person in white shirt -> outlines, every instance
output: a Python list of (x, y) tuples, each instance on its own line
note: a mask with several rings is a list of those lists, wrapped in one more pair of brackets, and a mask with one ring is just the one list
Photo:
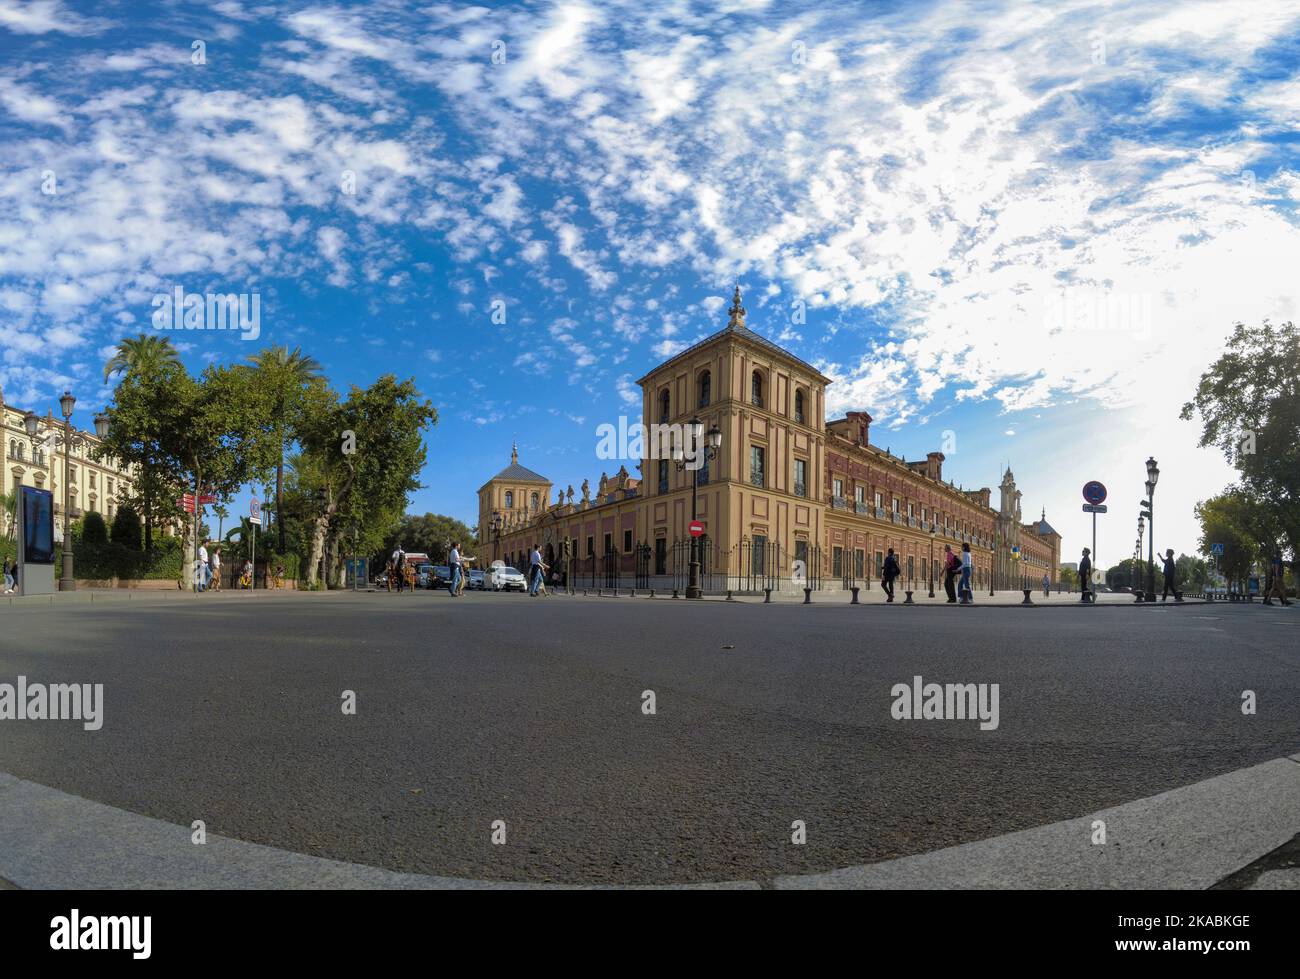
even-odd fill
[(208, 575), (210, 570), (208, 564), (209, 557), (205, 542), (199, 546), (197, 561), (196, 575), (198, 590), (202, 591), (206, 590), (208, 579)]
[(538, 548), (535, 544), (530, 555), (529, 580), (529, 596), (536, 596), (542, 580), (542, 557)]
[(961, 576), (959, 590), (961, 597), (961, 604), (973, 604), (973, 592), (971, 582), (973, 570), (973, 560), (969, 543), (964, 543), (962, 547), (961, 562)]
[(449, 592), (454, 597), (458, 597), (458, 591), (462, 573), (461, 568), (461, 561), (458, 542), (454, 542), (451, 548), (448, 561), (451, 574), (451, 580), (449, 583)]

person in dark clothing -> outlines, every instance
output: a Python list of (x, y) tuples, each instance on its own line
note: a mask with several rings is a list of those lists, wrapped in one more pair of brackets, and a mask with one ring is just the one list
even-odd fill
[(950, 545), (945, 545), (944, 560), (944, 586), (947, 596), (947, 603), (957, 603), (955, 584), (955, 579), (961, 568), (961, 562), (952, 551)]
[(1081, 602), (1089, 602), (1092, 596), (1091, 585), (1092, 564), (1090, 558), (1090, 548), (1084, 548), (1078, 570), (1079, 579), (1081, 588)]
[(1170, 593), (1174, 595), (1176, 601), (1181, 601), (1181, 595), (1176, 589), (1176, 567), (1173, 549), (1168, 549), (1163, 559), (1163, 588), (1161, 602), (1166, 601)]
[(882, 587), (887, 595), (887, 603), (892, 603), (894, 599), (894, 581), (901, 573), (901, 569), (893, 548), (889, 548), (882, 567)]

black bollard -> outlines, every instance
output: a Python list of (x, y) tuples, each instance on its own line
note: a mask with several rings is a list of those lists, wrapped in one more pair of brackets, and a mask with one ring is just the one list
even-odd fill
[(764, 591), (765, 596), (764, 603), (770, 603), (772, 590), (771, 588), (765, 588)]
[(859, 588), (855, 586), (851, 588), (852, 596), (850, 604), (859, 604)]
[(812, 590), (810, 587), (806, 587), (803, 589), (804, 593), (804, 600), (803, 604), (811, 604), (811, 594)]
[(1022, 605), (1032, 605), (1034, 604), (1031, 597), (1031, 589), (1022, 589), (1023, 597)]
[(734, 600), (733, 598), (732, 591), (728, 588), (725, 600), (730, 602)]
[(678, 589), (674, 589), (673, 591), (672, 598), (675, 599), (679, 598)]
[(905, 590), (905, 600), (902, 604), (906, 605), (910, 605), (915, 604), (912, 596), (913, 592), (909, 590)]

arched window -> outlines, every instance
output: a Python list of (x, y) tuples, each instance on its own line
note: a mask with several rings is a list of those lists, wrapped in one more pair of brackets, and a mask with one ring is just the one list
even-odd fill
[(698, 408), (704, 408), (709, 406), (711, 399), (711, 375), (710, 371), (706, 370), (701, 373), (699, 378), (698, 389)]
[(752, 373), (751, 386), (751, 402), (753, 406), (763, 408), (763, 380), (760, 371), (756, 370)]
[(513, 508), (513, 491), (506, 491), (505, 496), (505, 507), (509, 509)]
[(668, 460), (660, 459), (658, 465), (658, 493), (663, 494), (669, 492), (669, 477)]
[(18, 443), (17, 450), (17, 459), (21, 461), (24, 460), (25, 454), (25, 443)]
[(11, 458), (16, 457), (17, 445), (16, 440), (11, 439), (9, 445), (9, 454)]
[(664, 423), (668, 422), (670, 417), (670, 397), (669, 392), (666, 388), (661, 394), (660, 399), (660, 421)]
[(531, 494), (531, 507), (533, 511), (537, 511), (539, 508), (539, 494), (535, 492)]
[(797, 390), (795, 396), (794, 415), (796, 423), (806, 423), (805, 406), (805, 400), (803, 390)]

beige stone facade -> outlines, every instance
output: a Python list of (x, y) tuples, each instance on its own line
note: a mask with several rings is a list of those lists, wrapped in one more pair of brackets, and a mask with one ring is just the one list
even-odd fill
[[(52, 427), (62, 434), (63, 420), (54, 416), (52, 409), (40, 418), (36, 439), (28, 438), (24, 420), (28, 411), (6, 403), (0, 390), (0, 418), (2, 422), (5, 463), (0, 473), (0, 493), (10, 493), (23, 484), (53, 491), (56, 519), (56, 533), (61, 539), (65, 478), (65, 455), (61, 437), (52, 443), (47, 439)], [(99, 512), (110, 525), (115, 515), (119, 500), (128, 494), (134, 477), (130, 469), (119, 466), (113, 458), (93, 459), (93, 450), (99, 443), (93, 432), (77, 431), (82, 441), (72, 447), (69, 462), (70, 517), (76, 520), (88, 511)]]
[[(779, 576), (782, 587), (799, 587), (801, 574), (824, 588), (875, 581), (888, 548), (896, 549), (905, 581), (926, 582), (945, 545), (971, 544), (977, 587), (988, 589), (1001, 565), (996, 555), (1013, 547), (1055, 569), (1060, 539), (1016, 523), (1016, 543), (999, 530), (999, 513), (990, 506), (990, 489), (965, 490), (943, 480), (941, 452), (910, 463), (869, 443), (870, 416), (860, 411), (829, 423), (824, 416), (828, 377), (747, 327), (738, 289), (725, 328), (640, 377), (643, 425), (685, 426), (698, 418), (702, 432), (715, 428), (722, 434), (718, 455), (699, 469), (696, 512), (705, 532), (702, 559), (715, 587), (742, 587), (753, 579), (757, 551), (764, 551), (762, 572)], [(510, 465), (479, 490), (480, 554), (521, 566), (534, 545), (551, 565), (562, 565), (567, 540), (579, 577), (614, 563), (622, 576), (644, 571), (654, 578), (680, 572), (691, 518), (694, 471), (652, 454), (649, 438), (635, 478), (623, 467), (612, 477), (603, 474), (594, 498), (586, 482), (577, 500), (571, 487), (550, 504), (551, 482), (520, 465), (515, 451)], [(1019, 587), (1020, 576), (996, 577), (997, 587)]]

